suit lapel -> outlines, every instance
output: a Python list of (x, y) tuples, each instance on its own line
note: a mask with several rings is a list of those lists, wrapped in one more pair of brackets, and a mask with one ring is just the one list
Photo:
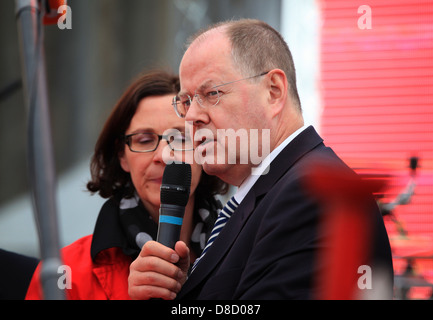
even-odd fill
[(260, 196), (268, 192), (270, 188), (274, 186), (277, 181), (301, 158), (306, 154), (323, 142), (323, 140), (317, 133), (313, 127), (309, 126), (289, 143), (289, 145), (285, 147), (271, 163), (268, 174), (261, 176), (253, 187), (257, 196)]
[(211, 273), (225, 255), (232, 245), (245, 224), (246, 221), (253, 210), (255, 205), (255, 196), (253, 192), (250, 192), (245, 198), (232, 215), (231, 217), (200, 262), (196, 269), (190, 276), (180, 292), (179, 298), (185, 295), (196, 286)]
[(269, 172), (265, 175), (261, 176), (242, 201), (214, 242), (184, 285), (178, 297), (181, 298), (198, 285), (210, 274), (223, 258), (231, 247), (251, 214), (254, 210), (257, 198), (267, 192), (296, 161), (323, 141), (317, 133), (314, 128), (310, 126), (306, 129), (298, 136), (285, 148), (280, 153), (271, 163)]

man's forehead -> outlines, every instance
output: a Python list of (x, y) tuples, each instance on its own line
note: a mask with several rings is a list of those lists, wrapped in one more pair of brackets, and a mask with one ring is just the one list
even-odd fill
[(231, 52), (229, 39), (227, 37), (220, 28), (216, 29), (212, 29), (201, 35), (196, 39), (194, 40), (186, 51), (182, 59), (180, 67), (181, 67), (181, 72), (183, 67), (188, 69), (191, 65), (195, 66), (200, 64), (207, 65), (210, 61), (214, 61), (227, 55)]
[(225, 26), (219, 26), (221, 27), (214, 28), (207, 31), (198, 36), (195, 40), (191, 43), (190, 48), (196, 46), (205, 45), (207, 41), (211, 42), (224, 40), (228, 40), (228, 39)]
[(179, 76), (180, 74), (181, 91), (194, 90), (213, 83), (213, 85), (218, 84), (221, 80), (220, 78), (225, 76), (232, 68), (230, 47), (228, 42), (224, 43), (210, 37), (207, 37), (207, 39), (203, 41), (202, 40), (198, 46), (192, 44), (185, 54), (181, 62)]
[(183, 80), (181, 78), (181, 89), (180, 93), (194, 93), (195, 91), (199, 92), (216, 85), (218, 84), (218, 79), (217, 81), (216, 77), (212, 77), (208, 74), (207, 73), (207, 77), (202, 80), (199, 79), (201, 78), (188, 77), (184, 77)]
[(233, 68), (228, 64), (221, 64), (219, 65), (213, 64), (201, 69), (191, 73), (186, 72), (180, 76), (180, 86), (181, 90), (180, 93), (185, 93), (192, 94), (205, 91), (210, 88), (232, 80), (238, 77), (235, 72), (234, 68)]

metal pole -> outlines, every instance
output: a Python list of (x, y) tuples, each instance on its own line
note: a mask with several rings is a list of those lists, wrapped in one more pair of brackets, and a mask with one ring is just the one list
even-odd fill
[(40, 277), (45, 299), (64, 299), (64, 291), (58, 287), (59, 276), (58, 271), (61, 265), (56, 204), (56, 184), (54, 158), (51, 135), (49, 108), (45, 67), (45, 61), (42, 37), (41, 2), (37, 0), (15, 0), (18, 29), (20, 41), (23, 86), (26, 106), (28, 115), (28, 165), (36, 223), (38, 227), (42, 263)]

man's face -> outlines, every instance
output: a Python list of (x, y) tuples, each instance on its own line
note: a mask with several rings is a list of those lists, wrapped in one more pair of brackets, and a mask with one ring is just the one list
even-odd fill
[[(260, 141), (251, 141), (250, 134), (251, 130), (261, 130), (265, 128), (269, 128), (265, 102), (266, 100), (265, 89), (261, 82), (240, 81), (220, 86), (222, 84), (245, 78), (233, 64), (231, 56), (231, 49), (229, 41), (219, 29), (209, 31), (204, 38), (195, 41), (186, 52), (180, 66), (181, 94), (187, 94), (193, 99), (186, 116), (186, 121), (193, 122), (195, 145), (195, 158), (199, 157), (202, 161), (204, 170), (209, 174), (214, 175), (231, 184), (239, 185), (251, 172), (251, 164), (249, 160), (245, 161), (245, 153), (249, 152), (250, 143), (260, 144)], [(216, 85), (220, 96), (218, 103), (214, 106), (204, 107), (198, 103), (196, 93), (204, 95)], [(238, 143), (229, 143), (230, 138)]]

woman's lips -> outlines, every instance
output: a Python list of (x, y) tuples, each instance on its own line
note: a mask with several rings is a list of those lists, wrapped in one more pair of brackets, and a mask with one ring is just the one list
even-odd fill
[(162, 177), (157, 177), (159, 178), (156, 178), (148, 179), (152, 182), (158, 184), (162, 184)]

